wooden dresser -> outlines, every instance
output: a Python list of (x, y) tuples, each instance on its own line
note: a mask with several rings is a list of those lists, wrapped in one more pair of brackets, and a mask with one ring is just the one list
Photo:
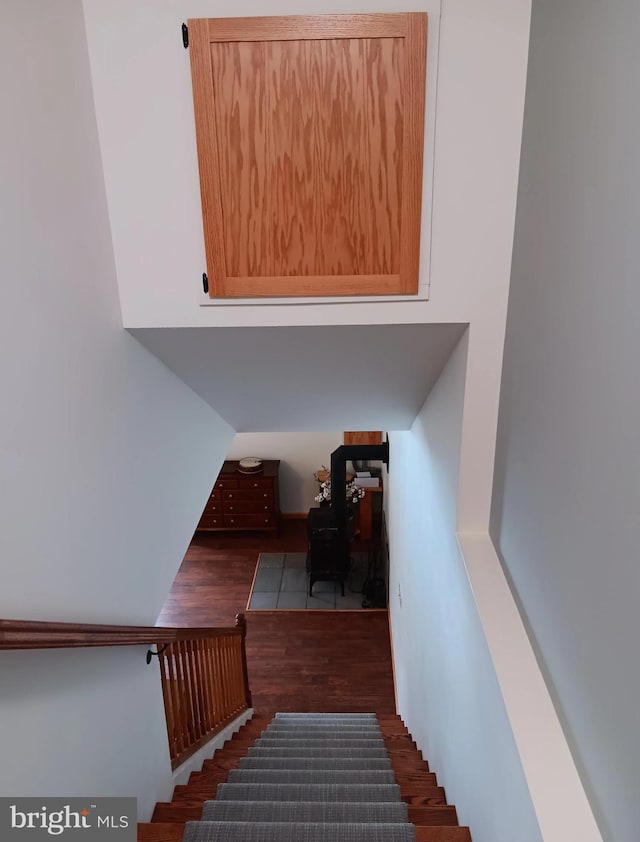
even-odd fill
[(214, 485), (196, 530), (216, 531), (221, 530), (230, 531), (261, 530), (270, 531), (277, 534), (280, 526), (280, 512), (278, 478), (280, 460), (265, 460), (262, 472), (255, 474), (243, 474), (238, 471), (238, 461), (229, 460), (224, 462), (222, 469)]

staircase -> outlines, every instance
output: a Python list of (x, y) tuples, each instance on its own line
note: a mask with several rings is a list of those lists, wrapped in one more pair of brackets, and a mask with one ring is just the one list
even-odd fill
[(455, 807), (447, 805), (444, 794), (399, 717), (393, 715), (357, 714), (310, 714), (278, 713), (274, 717), (254, 716), (203, 767), (200, 773), (192, 773), (188, 785), (175, 787), (172, 803), (157, 803), (151, 823), (138, 825), (138, 842), (472, 842), (469, 830), (458, 825)]

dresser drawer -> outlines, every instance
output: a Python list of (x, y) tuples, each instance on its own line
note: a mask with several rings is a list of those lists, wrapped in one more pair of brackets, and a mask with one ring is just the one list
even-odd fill
[(222, 515), (216, 516), (204, 513), (201, 518), (197, 528), (202, 529), (209, 529), (220, 528), (224, 526), (223, 519)]
[(204, 510), (203, 515), (209, 514), (214, 515), (221, 515), (223, 511), (223, 505), (221, 500), (218, 501), (210, 499), (206, 506)]
[(259, 475), (243, 474), (238, 470), (239, 463), (235, 460), (226, 460), (208, 497), (197, 528), (202, 530), (223, 531), (266, 530), (277, 533), (280, 525), (279, 483), (278, 473), (280, 464), (278, 460), (263, 460), (263, 471)]
[(236, 528), (240, 529), (245, 528), (267, 528), (276, 526), (276, 520), (274, 514), (237, 514), (229, 515), (225, 513), (223, 518), (225, 527)]
[(243, 489), (248, 489), (271, 488), (273, 484), (273, 479), (269, 477), (252, 477), (248, 478), (240, 478), (238, 481), (238, 488)]
[(267, 501), (271, 502), (273, 499), (273, 490), (266, 488), (264, 489), (251, 489), (253, 490), (240, 489), (228, 491), (224, 491), (222, 494), (225, 505), (230, 501)]
[(216, 482), (214, 486), (214, 491), (223, 491), (227, 489), (234, 489), (238, 487), (238, 480), (234, 478), (220, 477)]
[(254, 500), (235, 500), (225, 501), (224, 506), (224, 515), (252, 513), (255, 514), (260, 514), (264, 512), (271, 513), (274, 509), (273, 499), (261, 499)]

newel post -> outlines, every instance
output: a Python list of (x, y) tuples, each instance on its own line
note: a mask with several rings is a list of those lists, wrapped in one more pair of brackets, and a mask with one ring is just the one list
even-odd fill
[(241, 630), (241, 640), (242, 668), (246, 702), (248, 707), (252, 707), (252, 698), (249, 683), (247, 663), (246, 652), (246, 637), (247, 627), (245, 615), (242, 613), (238, 613), (235, 618), (235, 626)]

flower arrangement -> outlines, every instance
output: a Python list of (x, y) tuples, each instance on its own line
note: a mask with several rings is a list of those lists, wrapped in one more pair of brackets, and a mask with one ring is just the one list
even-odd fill
[[(320, 486), (319, 492), (314, 498), (317, 503), (331, 502), (331, 473), (324, 465), (322, 469), (314, 473), (314, 479), (319, 482)], [(347, 504), (353, 505), (357, 504), (365, 495), (365, 490), (356, 485), (355, 481), (347, 476), (346, 491)]]

